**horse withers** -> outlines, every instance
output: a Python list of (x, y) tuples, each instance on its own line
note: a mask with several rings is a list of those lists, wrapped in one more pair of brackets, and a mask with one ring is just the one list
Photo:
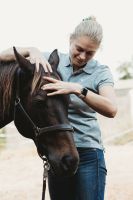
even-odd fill
[(59, 62), (59, 58), (56, 49), (52, 52), (48, 60), (52, 67), (53, 71), (52, 73), (48, 72), (46, 73), (40, 64), (39, 72), (36, 72), (35, 64), (31, 64), (30, 61), (18, 53), (14, 47), (15, 58), (16, 56), (16, 61), (10, 62), (1, 62), (0, 65), (0, 128), (4, 126), (14, 120), (16, 126), (18, 130), (23, 136), (34, 140), (38, 152), (41, 157), (46, 156), (50, 164), (52, 172), (56, 175), (60, 176), (73, 175), (76, 171), (78, 165), (79, 159), (78, 153), (74, 143), (73, 136), (73, 130), (71, 127), (67, 117), (68, 103), (68, 96), (64, 95), (57, 95), (51, 97), (47, 96), (47, 92), (41, 89), (44, 84), (48, 83), (44, 78), (44, 76), (49, 76), (57, 79), (61, 79), (57, 71), (57, 67)]

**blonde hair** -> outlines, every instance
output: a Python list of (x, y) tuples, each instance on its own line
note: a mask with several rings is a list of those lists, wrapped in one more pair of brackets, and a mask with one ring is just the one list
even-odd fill
[(100, 45), (101, 41), (102, 41), (103, 35), (102, 26), (97, 22), (95, 17), (94, 16), (90, 16), (90, 17), (83, 19), (81, 23), (78, 25), (76, 27), (72, 34), (70, 35), (70, 39), (76, 39), (78, 37), (83, 36), (87, 36), (94, 42), (99, 45)]

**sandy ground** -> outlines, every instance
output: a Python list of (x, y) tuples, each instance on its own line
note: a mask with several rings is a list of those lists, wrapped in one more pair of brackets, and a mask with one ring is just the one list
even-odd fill
[[(16, 140), (16, 137), (9, 138), (10, 142), (7, 148), (0, 150), (0, 200), (41, 200), (42, 185), (43, 165), (42, 161), (37, 154), (34, 144), (29, 140), (24, 138), (18, 135)], [(127, 145), (123, 146), (105, 146), (106, 150), (105, 154), (108, 171), (105, 200), (133, 200), (133, 145)], [(46, 200), (49, 200), (48, 190), (46, 193)], [(15, 130), (14, 128), (10, 127), (10, 132)]]

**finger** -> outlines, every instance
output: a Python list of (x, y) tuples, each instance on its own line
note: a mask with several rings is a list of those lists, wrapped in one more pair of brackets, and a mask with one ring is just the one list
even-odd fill
[(54, 91), (56, 92), (47, 93), (47, 96), (52, 96), (56, 95), (61, 94), (60, 91)]
[(52, 84), (53, 85), (49, 84), (47, 84), (43, 86), (42, 85), (41, 89), (46, 90), (57, 90), (60, 89), (56, 86)]
[(34, 64), (35, 62), (34, 58), (29, 57), (29, 60), (31, 64)]
[(44, 61), (41, 62), (41, 63), (43, 67), (45, 72), (49, 72), (48, 71), (47, 63)]
[(48, 69), (46, 63), (41, 63), (43, 67), (45, 72), (48, 72)]
[(51, 66), (48, 62), (47, 65), (47, 66), (50, 72), (52, 73), (53, 71)]
[(26, 59), (30, 61), (30, 57), (26, 57)]
[(43, 79), (48, 80), (49, 82), (56, 83), (60, 81), (51, 77), (48, 77), (44, 76)]
[(38, 72), (39, 71), (39, 67), (40, 63), (36, 61), (36, 71)]
[(43, 61), (41, 62), (43, 67), (46, 73), (47, 72), (50, 71), (48, 72), (53, 72), (51, 65), (46, 61)]

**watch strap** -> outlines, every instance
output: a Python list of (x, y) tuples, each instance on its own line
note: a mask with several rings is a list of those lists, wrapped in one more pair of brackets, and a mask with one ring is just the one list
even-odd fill
[(88, 92), (88, 88), (87, 87), (83, 87), (81, 90), (81, 95), (80, 93), (79, 98), (83, 99), (84, 98), (85, 98)]

